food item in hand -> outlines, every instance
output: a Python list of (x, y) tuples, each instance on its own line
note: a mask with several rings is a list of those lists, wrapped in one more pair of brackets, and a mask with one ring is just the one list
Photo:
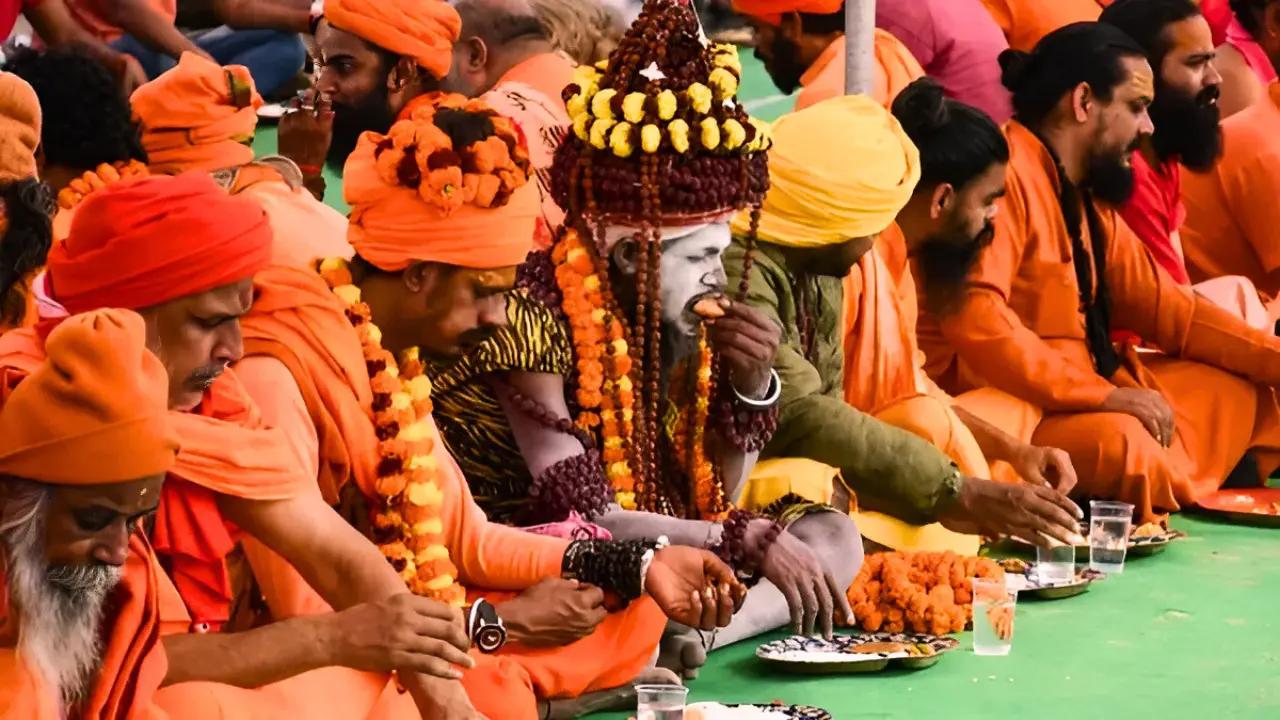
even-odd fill
[(705, 319), (717, 319), (725, 316), (725, 310), (720, 303), (722, 298), (719, 296), (705, 296), (694, 304), (692, 309), (695, 314)]

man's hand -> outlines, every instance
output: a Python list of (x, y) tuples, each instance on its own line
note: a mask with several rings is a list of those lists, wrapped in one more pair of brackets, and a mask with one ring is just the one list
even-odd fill
[(645, 590), (669, 618), (685, 625), (708, 631), (727, 626), (746, 595), (746, 589), (738, 582), (730, 568), (709, 551), (685, 546), (668, 546), (657, 551), (645, 577)]
[(1101, 411), (1127, 414), (1137, 418), (1163, 447), (1170, 447), (1173, 441), (1176, 429), (1173, 411), (1160, 393), (1152, 390), (1132, 388), (1116, 388), (1099, 407)]
[[(824, 638), (831, 639), (835, 618), (843, 624), (852, 620), (853, 615), (845, 593), (810, 547), (793, 535), (783, 531), (766, 551), (761, 568), (763, 575), (779, 589), (786, 599), (791, 613), (792, 632), (812, 636), (817, 625), (820, 629)], [(746, 543), (758, 543), (760, 536), (767, 531), (771, 523), (767, 520), (755, 520), (747, 528)]]
[(399, 677), (401, 684), (412, 696), (423, 720), (486, 720), (474, 707), (460, 682), (416, 674), (401, 673)]
[(745, 303), (732, 301), (727, 298), (719, 298), (719, 304), (724, 313), (723, 317), (707, 319), (708, 336), (713, 346), (730, 368), (733, 387), (745, 396), (761, 399), (768, 390), (771, 371), (781, 338), (781, 329), (767, 317)]
[(1083, 544), (1084, 540), (1079, 534), (1079, 521), (1084, 516), (1079, 507), (1064, 495), (1053, 488), (1022, 483), (1005, 483), (966, 477), (962, 482), (956, 503), (944, 512), (940, 520), (944, 526), (956, 532), (994, 536), (1009, 535), (1039, 546), (1049, 547), (1056, 542), (1068, 545)]
[(1010, 463), (1023, 479), (1034, 485), (1044, 485), (1055, 489), (1064, 495), (1068, 495), (1077, 483), (1077, 476), (1069, 455), (1064, 451), (1054, 448), (1025, 445), (1016, 450)]
[(295, 99), (290, 110), (281, 118), (278, 127), (278, 144), (280, 154), (293, 161), (306, 172), (314, 173), (324, 166), (332, 139), (334, 113), (329, 102), (312, 89), (306, 99)]
[(548, 578), (527, 589), (515, 598), (497, 606), (497, 611), (507, 629), (510, 640), (534, 647), (556, 647), (566, 645), (591, 634), (608, 615), (604, 605), (604, 592), (597, 587), (559, 578)]
[(475, 661), (466, 653), (470, 645), (461, 611), (434, 600), (419, 597), (406, 592), (376, 602), (362, 603), (332, 615), (326, 645), (332, 649), (336, 665), (374, 672), (409, 671), (451, 680), (458, 680), (462, 674), (454, 665), (471, 668)]

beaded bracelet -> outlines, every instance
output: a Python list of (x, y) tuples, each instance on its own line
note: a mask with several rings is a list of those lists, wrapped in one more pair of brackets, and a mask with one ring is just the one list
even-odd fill
[(723, 531), (719, 543), (712, 549), (718, 557), (733, 569), (743, 584), (749, 587), (757, 583), (761, 577), (764, 558), (783, 530), (779, 523), (772, 521), (759, 546), (753, 549), (747, 546), (746, 535), (749, 524), (761, 517), (753, 513), (742, 510), (732, 510), (723, 525)]
[(573, 510), (589, 520), (604, 512), (612, 499), (613, 493), (604, 474), (602, 461), (599, 452), (591, 447), (584, 452), (564, 459), (548, 467), (535, 478), (530, 488), (529, 495), (533, 506), (526, 520), (531, 523), (556, 522), (566, 519)]
[(778, 422), (778, 405), (773, 405), (767, 408), (756, 408), (744, 407), (731, 396), (720, 395), (715, 404), (715, 418), (720, 436), (733, 447), (743, 452), (757, 452), (763, 449), (776, 431)]
[(573, 541), (566, 550), (562, 562), (562, 578), (588, 583), (615, 593), (626, 603), (644, 595), (644, 577), (648, 562), (652, 560), (654, 553), (664, 544), (660, 541), (642, 540), (611, 541), (590, 539)]

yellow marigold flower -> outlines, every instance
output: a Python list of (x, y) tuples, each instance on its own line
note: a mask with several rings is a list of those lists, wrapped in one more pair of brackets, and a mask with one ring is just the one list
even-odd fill
[(318, 271), (327, 273), (339, 270), (346, 266), (346, 261), (338, 257), (329, 257), (321, 260)]
[(434, 473), (437, 468), (437, 464), (433, 454), (423, 454), (421, 455), (414, 455), (410, 460), (408, 466), (411, 469), (421, 469), (429, 473)]
[(452, 585), (455, 579), (451, 574), (443, 573), (438, 576), (429, 580), (425, 583), (425, 587), (431, 591), (439, 591), (447, 588)]
[(620, 338), (613, 341), (612, 344), (614, 354), (619, 356), (627, 354), (629, 348), (626, 340)]
[(587, 65), (579, 65), (574, 71), (572, 82), (578, 85), (580, 89), (580, 93), (585, 99), (593, 94), (597, 89), (600, 76), (600, 72), (594, 67)]
[(604, 149), (607, 145), (609, 131), (616, 122), (610, 119), (598, 119), (591, 125), (590, 134), (590, 144), (597, 149)]
[(657, 108), (658, 118), (665, 121), (673, 119), (678, 108), (678, 101), (676, 95), (670, 90), (663, 90), (656, 96)]
[(626, 158), (631, 156), (634, 150), (632, 142), (631, 131), (633, 126), (627, 122), (619, 122), (612, 130), (610, 136), (610, 147), (614, 154), (621, 158)]
[(713, 117), (706, 117), (699, 123), (701, 130), (700, 137), (703, 147), (709, 150), (715, 150), (720, 144), (720, 130), (719, 125)]
[(612, 421), (615, 416), (615, 412), (612, 410), (601, 410), (600, 414), (602, 421)]
[(713, 94), (710, 88), (700, 83), (694, 83), (687, 88), (686, 93), (693, 109), (696, 113), (703, 114), (710, 112)]
[(361, 296), (360, 288), (354, 285), (344, 285), (333, 288), (333, 293), (339, 297), (342, 301), (348, 305), (354, 305), (360, 302)]
[(629, 377), (625, 375), (618, 380), (618, 386), (620, 390), (625, 392), (633, 389), (633, 384)]
[(418, 402), (429, 398), (432, 388), (430, 380), (426, 375), (419, 375), (408, 382), (407, 389), (414, 401)]
[(624, 422), (628, 422), (632, 420), (634, 414), (633, 410), (628, 408), (622, 410), (622, 418)]
[(737, 46), (731, 43), (723, 43), (717, 44), (713, 47), (713, 65), (716, 67), (723, 67), (731, 69), (740, 74), (741, 68), (739, 53)]
[(684, 153), (688, 151), (690, 146), (689, 135), (690, 127), (683, 119), (677, 119), (668, 124), (668, 130), (673, 148), (679, 153)]
[(662, 135), (659, 127), (652, 124), (647, 124), (642, 127), (641, 132), (641, 145), (644, 152), (652, 154), (657, 152), (661, 144), (661, 139)]
[(593, 274), (586, 276), (583, 281), (583, 287), (588, 292), (595, 292), (599, 291), (601, 284), (599, 276), (593, 273)]
[(717, 99), (724, 100), (733, 98), (738, 89), (738, 78), (726, 68), (720, 67), (711, 71), (709, 75), (708, 80), (715, 88), (717, 92)]
[(589, 113), (584, 113), (574, 118), (573, 125), (574, 132), (578, 139), (584, 142), (589, 141), (589, 127), (593, 118)]
[(644, 118), (645, 103), (647, 98), (643, 93), (631, 93), (624, 97), (623, 104), (623, 113), (626, 120), (631, 123), (640, 123)]
[(616, 493), (616, 500), (623, 509), (630, 510), (634, 510), (636, 506), (635, 501), (635, 492), (624, 492), (620, 491)]
[[(406, 496), (411, 504), (421, 507), (434, 507), (440, 505), (444, 496), (435, 482), (420, 482), (410, 484), (406, 490)], [(436, 529), (427, 531), (437, 533), (443, 532), (439, 528), (440, 518), (435, 518), (427, 521), (436, 523)], [(415, 534), (424, 534), (420, 531)]]
[(586, 97), (581, 92), (572, 96), (566, 104), (566, 109), (570, 117), (574, 118), (587, 113), (587, 104)]
[(362, 330), (367, 336), (370, 343), (380, 346), (382, 339), (382, 332), (376, 325), (370, 322), (367, 322), (360, 326)]
[(605, 439), (604, 444), (604, 449), (620, 449), (623, 443), (621, 437), (610, 437)]
[(420, 421), (401, 428), (396, 438), (407, 443), (418, 442), (430, 437), (430, 424), (424, 421)]
[(408, 410), (412, 405), (412, 399), (408, 393), (402, 391), (391, 394), (390, 398), (391, 408), (398, 411)]
[(733, 150), (739, 147), (745, 142), (746, 134), (745, 128), (735, 119), (729, 118), (723, 123), (723, 145), (726, 150)]
[(592, 114), (598, 118), (611, 121), (614, 117), (612, 106), (612, 101), (618, 92), (612, 88), (599, 91), (593, 97), (591, 101), (591, 106)]
[(607, 314), (605, 310), (601, 308), (596, 308), (592, 310), (591, 317), (592, 323), (596, 325), (603, 325)]
[(418, 564), (425, 564), (431, 561), (448, 559), (449, 555), (448, 548), (438, 542), (429, 546), (418, 554), (415, 559)]
[(768, 123), (750, 117), (750, 122), (756, 130), (756, 135), (750, 144), (749, 150), (758, 151), (767, 150), (771, 145), (771, 127)]
[(594, 64), (594, 68), (601, 72), (607, 71), (608, 67), (608, 58), (599, 61)]

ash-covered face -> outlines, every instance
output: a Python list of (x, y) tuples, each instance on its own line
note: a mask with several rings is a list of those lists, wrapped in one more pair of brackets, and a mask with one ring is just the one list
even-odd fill
[[(679, 336), (693, 337), (697, 334), (700, 321), (692, 311), (693, 305), (704, 296), (724, 293), (727, 280), (723, 264), (723, 254), (732, 241), (729, 225), (728, 221), (689, 227), (661, 227), (662, 246), (660, 259), (661, 299), (661, 317), (665, 329)], [(613, 248), (612, 255), (614, 264), (626, 276), (635, 278), (639, 243), (633, 239), (636, 229), (616, 225), (606, 230), (606, 240)]]

